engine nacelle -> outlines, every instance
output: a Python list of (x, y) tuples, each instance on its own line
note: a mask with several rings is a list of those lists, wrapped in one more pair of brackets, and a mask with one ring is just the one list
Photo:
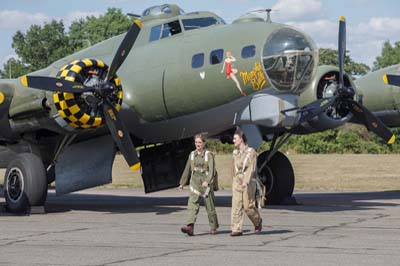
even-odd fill
[[(63, 123), (59, 123), (63, 128), (66, 124), (70, 127), (76, 129), (94, 129), (99, 127), (104, 124), (104, 116), (102, 107), (103, 101), (101, 96), (95, 91), (93, 92), (76, 93), (60, 92), (54, 93), (52, 99), (55, 107), (60, 117), (64, 120)], [(108, 71), (108, 66), (100, 60), (90, 59), (85, 59), (81, 60), (76, 60), (61, 68), (57, 75), (58, 78), (81, 83), (86, 86), (95, 87), (101, 84), (106, 76)], [(118, 112), (121, 107), (123, 97), (123, 93), (120, 81), (117, 76), (113, 76), (111, 80), (110, 80), (113, 85), (111, 96), (108, 98)]]
[[(333, 96), (336, 90), (339, 77), (339, 68), (332, 66), (318, 66), (317, 73), (313, 81), (305, 91), (299, 96), (299, 106), (303, 106), (318, 99)], [(331, 107), (305, 125), (296, 130), (294, 133), (300, 134), (304, 134), (323, 131), (329, 129), (337, 128), (350, 120), (352, 115), (348, 110), (339, 108), (341, 107)], [(355, 86), (350, 75), (344, 73), (344, 84), (346, 87), (351, 86), (356, 90)]]

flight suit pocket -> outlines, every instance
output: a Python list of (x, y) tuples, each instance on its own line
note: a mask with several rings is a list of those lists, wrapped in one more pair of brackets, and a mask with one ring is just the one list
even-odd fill
[(251, 179), (251, 180), (248, 186), (247, 187), (247, 191), (246, 191), (248, 196), (249, 206), (247, 207), (251, 208), (253, 208), (257, 205), (255, 205), (255, 200), (256, 184), (254, 179)]

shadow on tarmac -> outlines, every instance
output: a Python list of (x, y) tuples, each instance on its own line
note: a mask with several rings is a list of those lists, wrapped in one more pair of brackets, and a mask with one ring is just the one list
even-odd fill
[[(291, 233), (294, 231), (290, 230), (269, 230), (265, 228), (264, 229), (264, 230), (256, 235), (267, 235), (282, 234)], [(217, 235), (229, 235), (231, 234), (231, 230), (218, 230)], [(250, 230), (243, 230), (243, 235), (240, 237), (246, 236), (250, 236), (255, 235), (254, 233), (254, 231)], [(210, 235), (209, 231), (204, 233), (196, 233), (195, 236), (199, 236)]]
[[(50, 191), (47, 199), (46, 208), (46, 213), (55, 213), (73, 211), (88, 211), (116, 213), (128, 213), (132, 212), (139, 213), (146, 213), (150, 212), (159, 215), (163, 215), (186, 210), (187, 200), (187, 194), (182, 194), (182, 196), (168, 196), (164, 197), (144, 196), (128, 196), (104, 194), (93, 194), (75, 193), (56, 197), (54, 191)], [(387, 201), (400, 199), (400, 191), (384, 191), (382, 192), (352, 192), (344, 193), (328, 192), (324, 193), (320, 192), (300, 193), (294, 194), (299, 205), (267, 205), (265, 209), (288, 210), (306, 212), (330, 212), (359, 210), (378, 209), (382, 207), (398, 206), (400, 204)], [(220, 195), (217, 191), (216, 196), (216, 207), (231, 207), (231, 195)], [(0, 197), (4, 197), (3, 192), (1, 188)]]
[(287, 206), (283, 205), (267, 206), (267, 208), (274, 209), (283, 209), (306, 212), (329, 212), (346, 211), (361, 210), (378, 209), (384, 207), (394, 207), (400, 204), (397, 202), (388, 202), (400, 199), (400, 191), (380, 191), (378, 192), (320, 192), (300, 193), (294, 194), (297, 201), (298, 205)]

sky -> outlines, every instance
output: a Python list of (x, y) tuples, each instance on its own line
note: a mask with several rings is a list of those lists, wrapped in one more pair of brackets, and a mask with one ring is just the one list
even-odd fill
[(347, 24), (347, 47), (353, 60), (372, 66), (375, 59), (381, 53), (382, 45), (387, 39), (393, 43), (400, 40), (400, 1), (394, 0), (382, 0), (378, 1), (362, 0), (266, 0), (262, 1), (256, 0), (177, 0), (173, 1), (145, 0), (68, 0), (68, 4), (54, 0), (0, 0), (0, 69), (10, 57), (17, 57), (11, 45), (13, 36), (18, 29), (24, 32), (33, 24), (43, 24), (54, 19), (58, 20), (62, 19), (67, 28), (74, 20), (91, 15), (98, 16), (106, 12), (108, 7), (116, 7), (122, 9), (123, 13), (130, 13), (141, 14), (144, 9), (151, 6), (167, 3), (175, 3), (187, 12), (200, 11), (211, 11), (222, 17), (228, 23), (250, 11), (261, 9), (270, 8), (274, 10), (271, 16), (273, 21), (287, 24), (299, 28), (312, 37), (320, 48), (337, 48), (338, 16), (345, 16)]

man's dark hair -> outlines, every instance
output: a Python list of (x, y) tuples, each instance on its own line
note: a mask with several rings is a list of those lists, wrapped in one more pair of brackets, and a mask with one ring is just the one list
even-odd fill
[(243, 141), (246, 145), (247, 143), (247, 138), (244, 132), (240, 129), (236, 129), (235, 133), (234, 134), (234, 135), (238, 135)]

